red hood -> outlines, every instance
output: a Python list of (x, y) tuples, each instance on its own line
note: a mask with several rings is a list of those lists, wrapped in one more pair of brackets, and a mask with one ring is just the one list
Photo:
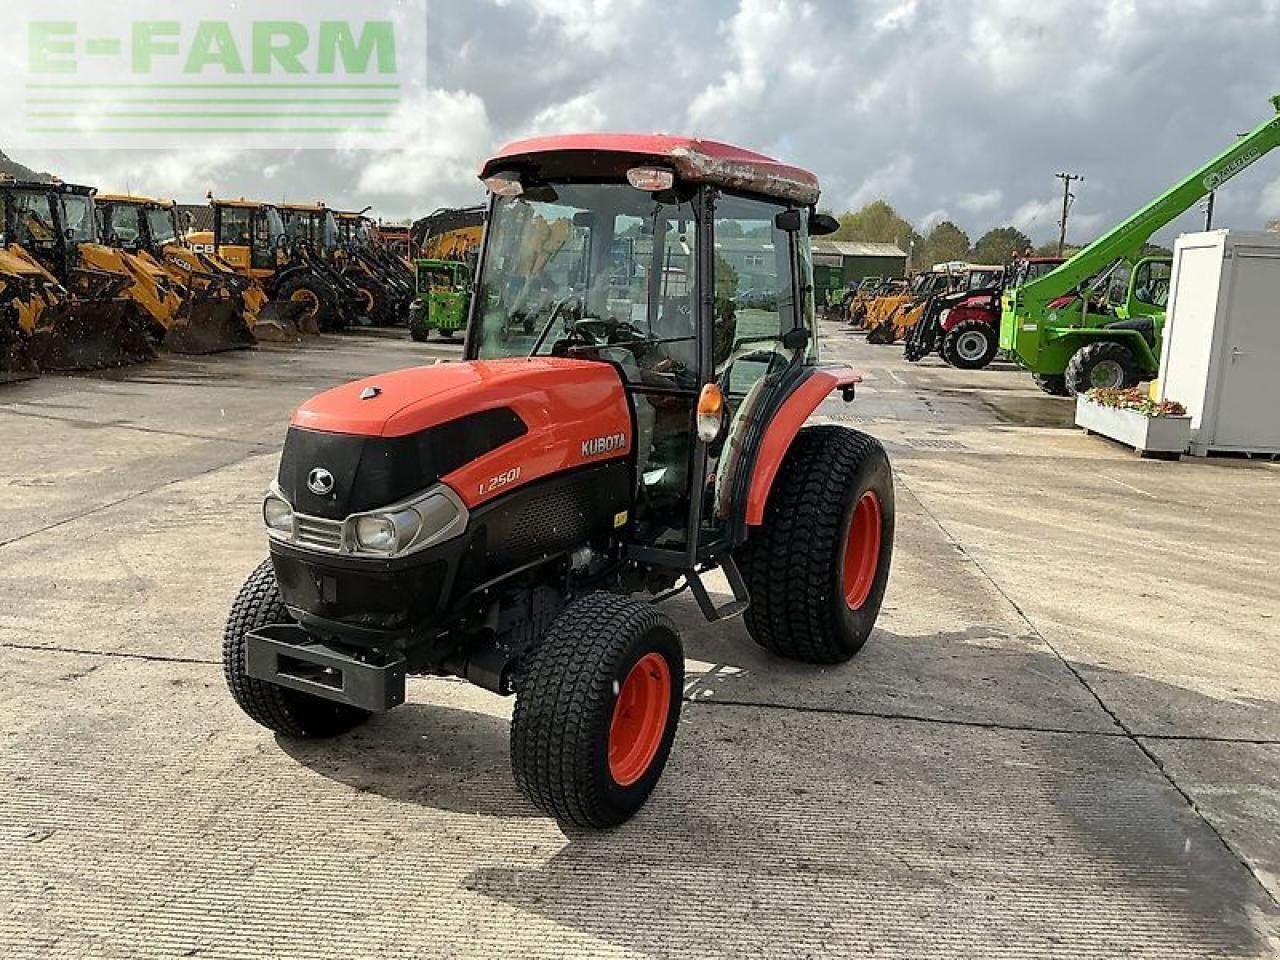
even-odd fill
[[(486, 409), (512, 405), (521, 398), (548, 409), (566, 393), (578, 392), (581, 405), (588, 406), (619, 389), (617, 372), (604, 363), (547, 357), (464, 362), (409, 368), (373, 376), (338, 387), (311, 398), (296, 410), (290, 424), (304, 429), (369, 436), (394, 437), (409, 435), (431, 426)], [(366, 390), (374, 395), (362, 400)]]

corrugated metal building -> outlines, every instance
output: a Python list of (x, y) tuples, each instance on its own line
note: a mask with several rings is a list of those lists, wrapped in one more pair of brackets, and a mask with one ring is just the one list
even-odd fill
[(906, 275), (907, 254), (894, 244), (858, 241), (836, 241), (816, 238), (812, 243), (816, 287), (819, 292), (819, 302), (824, 302), (822, 291), (842, 290), (866, 277), (898, 278)]

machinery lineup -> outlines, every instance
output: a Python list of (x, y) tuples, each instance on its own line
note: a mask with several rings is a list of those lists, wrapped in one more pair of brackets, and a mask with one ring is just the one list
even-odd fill
[(174, 201), (133, 195), (100, 194), (95, 188), (56, 181), (24, 181), (0, 177), (0, 379), (8, 381), (57, 372), (117, 367), (153, 359), (159, 350), (200, 355), (247, 347), (259, 342), (296, 343), (302, 336), (359, 325), (405, 324), (418, 287), (413, 267), (405, 257), (407, 238), (376, 224), (366, 213), (335, 211), (321, 205), (298, 205), (209, 198), (212, 230), (192, 230)]
[(905, 357), (914, 362), (936, 352), (950, 365), (968, 370), (985, 367), (1001, 352), (1029, 372), (1040, 389), (1052, 395), (1068, 397), (1097, 387), (1131, 387), (1158, 374), (1172, 275), (1172, 258), (1166, 253), (1151, 251), (1152, 236), (1280, 144), (1280, 98), (1271, 98), (1275, 114), (1070, 258), (1028, 257), (999, 268), (959, 263), (943, 264), (904, 281), (869, 277), (850, 290), (836, 307), (838, 318), (866, 331), (868, 343), (904, 343)]
[[(888, 457), (876, 438), (841, 426), (804, 426), (832, 394), (853, 402), (861, 376), (820, 360), (810, 239), (836, 233), (839, 222), (818, 210), (819, 180), (808, 171), (729, 144), (664, 135), (580, 134), (513, 142), (482, 164), (486, 205), (436, 212), (405, 229), (382, 228), (362, 211), (209, 196), (208, 224), (192, 231), (171, 202), (58, 183), (0, 181), (0, 327), (6, 376), (131, 364), (165, 349), (199, 354), (364, 325), (406, 323), (413, 340), (466, 335), (462, 361), (393, 371), (323, 392), (296, 409), (262, 513), (268, 555), (235, 597), (224, 634), (223, 666), (230, 695), (249, 718), (285, 737), (335, 737), (404, 702), (409, 675), (453, 676), (515, 701), (510, 742), (514, 781), (532, 803), (564, 824), (608, 828), (634, 815), (655, 788), (673, 745), (682, 699), (684, 660), (679, 632), (660, 604), (686, 591), (709, 622), (742, 615), (750, 638), (776, 655), (816, 665), (845, 664), (866, 644), (879, 614), (894, 547), (894, 486)], [(943, 263), (906, 280), (865, 279), (835, 309), (876, 344), (902, 343), (910, 361), (936, 353), (955, 368), (981, 369), (1003, 351), (1052, 395), (1134, 384), (1157, 373), (1171, 278), (1170, 258), (1147, 253), (1152, 234), (1280, 143), (1280, 96), (1273, 117), (1071, 258), (1027, 257), (1008, 264)], [(720, 251), (741, 236), (759, 238), (762, 254), (736, 268)], [(729, 593), (715, 598), (704, 578), (721, 575)]]

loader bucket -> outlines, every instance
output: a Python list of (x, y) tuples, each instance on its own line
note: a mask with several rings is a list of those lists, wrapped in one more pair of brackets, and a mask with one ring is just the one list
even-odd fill
[(176, 353), (200, 355), (251, 347), (256, 341), (245, 320), (239, 299), (194, 299), (187, 302), (179, 313), (176, 322), (166, 333), (164, 339), (165, 348)]
[(253, 324), (253, 335), (258, 342), (287, 343), (299, 343), (302, 337), (299, 320), (300, 316), (304, 311), (301, 306), (289, 301), (269, 301), (262, 306)]
[(306, 302), (288, 300), (282, 301), (272, 300), (265, 304), (259, 313), (254, 329), (255, 336), (260, 340), (268, 339), (274, 341), (274, 335), (263, 336), (262, 332), (264, 328), (282, 332), (285, 342), (297, 342), (301, 335), (317, 336), (320, 332), (318, 324), (314, 317), (307, 317), (310, 305)]
[(145, 319), (132, 301), (121, 299), (102, 301), (67, 301), (47, 308), (42, 314), (38, 325), (30, 339), (31, 352), (40, 369), (46, 372), (102, 369), (129, 365), (156, 358), (156, 354)]
[(13, 324), (0, 324), (0, 384), (32, 379), (39, 376), (40, 369), (31, 350), (27, 336)]

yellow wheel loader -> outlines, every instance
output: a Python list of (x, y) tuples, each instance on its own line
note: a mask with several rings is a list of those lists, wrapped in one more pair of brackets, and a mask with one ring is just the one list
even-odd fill
[(134, 275), (107, 255), (120, 253), (97, 245), (92, 190), (72, 185), (0, 178), (0, 249), (13, 298), (7, 306), (22, 335), (23, 364), (47, 372), (109, 368), (141, 362), (155, 357), (151, 320), (126, 291), (137, 283)]
[(269, 322), (310, 335), (318, 334), (323, 326), (331, 325), (338, 309), (332, 285), (307, 251), (287, 234), (283, 217), (275, 205), (246, 199), (232, 200), (215, 199), (211, 194), (208, 199), (213, 212), (213, 230), (190, 232), (186, 237), (187, 245), (197, 253), (216, 257), (242, 276), (257, 282), (271, 299), (259, 310), (258, 323)]
[(321, 322), (322, 329), (342, 329), (352, 325), (369, 326), (376, 323), (376, 295), (371, 285), (357, 283), (358, 275), (348, 272), (351, 261), (341, 244), (341, 233), (336, 214), (323, 204), (279, 204), (294, 257), (306, 263), (328, 285), (330, 292), (329, 314)]
[(291, 333), (277, 323), (260, 322), (260, 315), (268, 297), (254, 279), (242, 276), (219, 258), (192, 249), (183, 242), (174, 201), (128, 196), (99, 194), (96, 200), (103, 242), (139, 261), (150, 271), (161, 270), (185, 293), (184, 303), (165, 337), (166, 346), (178, 352), (202, 354), (247, 347), (258, 341), (297, 342), (296, 327)]
[[(36, 377), (41, 372), (31, 346), (32, 337), (40, 327), (47, 311), (64, 308), (70, 297), (53, 276), (28, 256), (20, 253), (19, 248), (0, 247), (0, 383), (19, 381)], [(4, 208), (0, 204), (0, 218)]]

